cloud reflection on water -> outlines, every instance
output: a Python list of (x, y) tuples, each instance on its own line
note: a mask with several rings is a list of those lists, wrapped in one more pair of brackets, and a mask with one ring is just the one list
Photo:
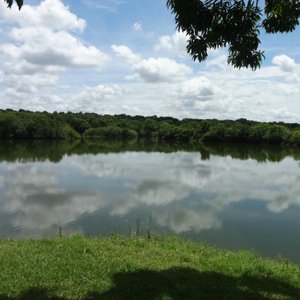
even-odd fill
[(210, 160), (202, 161), (199, 153), (176, 152), (168, 153), (125, 152), (117, 154), (95, 155), (76, 155), (65, 157), (58, 165), (49, 162), (11, 163), (1, 163), (0, 172), (0, 213), (10, 215), (11, 226), (44, 233), (60, 220), (62, 227), (73, 223), (77, 230), (81, 230), (80, 219), (83, 215), (91, 215), (101, 211), (113, 217), (128, 215), (132, 212), (141, 209), (147, 210), (157, 225), (177, 233), (217, 228), (222, 227), (222, 212), (228, 207), (247, 200), (264, 202), (269, 212), (280, 213), (294, 205), (300, 206), (299, 169), (296, 162), (289, 157), (278, 163), (257, 164), (254, 160), (239, 160), (228, 157), (212, 156)]

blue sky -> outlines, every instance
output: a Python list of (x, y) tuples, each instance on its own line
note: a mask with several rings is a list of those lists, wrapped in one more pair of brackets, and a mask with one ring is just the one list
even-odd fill
[(264, 121), (300, 122), (300, 60), (299, 29), (289, 34), (268, 35), (262, 34), (262, 48), (265, 52), (266, 58), (261, 69), (255, 72), (246, 69), (238, 70), (226, 65), (226, 50), (211, 50), (208, 60), (201, 64), (193, 62), (185, 52), (186, 38), (184, 34), (176, 32), (173, 16), (166, 7), (165, 0), (148, 1), (132, 0), (42, 0), (27, 0), (20, 13), (16, 7), (9, 11), (0, 0), (0, 108), (5, 108), (56, 111), (77, 111), (115, 114), (124, 113), (132, 115), (169, 115), (180, 118), (188, 117), (230, 119), (245, 118)]

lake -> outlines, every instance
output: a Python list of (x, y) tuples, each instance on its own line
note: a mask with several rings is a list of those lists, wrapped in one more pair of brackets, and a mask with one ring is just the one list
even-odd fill
[(300, 264), (300, 150), (275, 147), (261, 147), (234, 145), (208, 145), (202, 146), (161, 144), (144, 142), (134, 143), (117, 142), (113, 143), (89, 141), (85, 142), (0, 141), (0, 238), (20, 238), (58, 236), (60, 230), (65, 234), (104, 235), (114, 233), (121, 233), (126, 235), (156, 233), (176, 234), (189, 239), (200, 240), (219, 247), (231, 249), (252, 249), (265, 257), (283, 257)]

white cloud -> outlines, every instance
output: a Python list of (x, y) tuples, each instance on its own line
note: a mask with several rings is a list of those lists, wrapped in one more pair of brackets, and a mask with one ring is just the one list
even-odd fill
[(113, 114), (116, 108), (119, 104), (118, 100), (126, 93), (126, 89), (122, 88), (121, 86), (115, 85), (99, 85), (97, 86), (92, 86), (83, 88), (81, 92), (72, 96), (72, 101), (73, 105), (72, 110), (79, 111), (85, 111), (94, 112), (98, 111), (102, 113), (111, 113)]
[[(45, 0), (34, 6), (27, 5), (19, 12), (16, 7), (10, 10), (0, 1), (1, 30), (0, 35), (0, 85), (1, 92), (0, 107), (22, 108), (29, 109), (38, 107), (44, 110), (86, 110), (98, 112), (122, 113), (149, 115), (170, 115), (181, 118), (191, 117), (233, 119), (244, 117), (257, 120), (299, 122), (300, 68), (297, 62), (286, 54), (276, 55), (273, 59), (273, 65), (264, 65), (254, 72), (247, 70), (237, 70), (227, 65), (226, 56), (223, 50), (210, 50), (208, 59), (202, 64), (193, 61), (186, 53), (186, 36), (182, 31), (158, 37), (155, 32), (146, 32), (141, 35), (134, 34), (133, 29), (139, 30), (146, 21), (142, 18), (134, 23), (130, 19), (121, 33), (109, 33), (109, 40), (98, 41), (98, 43), (115, 54), (113, 60), (98, 48), (84, 41), (94, 34), (99, 35), (98, 27), (93, 28), (93, 17), (90, 21), (92, 26), (86, 30), (86, 22), (74, 13), (60, 0)], [(94, 1), (84, 0), (86, 7), (103, 9), (102, 5), (114, 10), (123, 3), (125, 8), (126, 2), (119, 0)], [(113, 87), (114, 92), (116, 85), (127, 92), (108, 96), (104, 90), (98, 91), (99, 86)], [(106, 66), (105, 73), (98, 72)], [(101, 37), (107, 37), (100, 32)], [(101, 14), (108, 13), (101, 10)]]
[(296, 119), (297, 118), (297, 114), (291, 112), (285, 107), (281, 107), (274, 109), (270, 109), (270, 111), (269, 112), (272, 118), (273, 119), (280, 120), (284, 120), (288, 121), (292, 119)]
[[(222, 213), (236, 203), (242, 203), (247, 200), (255, 201), (275, 213), (279, 213), (292, 206), (300, 207), (299, 173), (297, 164), (292, 158), (287, 158), (280, 162), (280, 167), (276, 164), (259, 164), (254, 160), (234, 160), (230, 157), (211, 156), (210, 161), (202, 161), (198, 152), (159, 153), (125, 152), (120, 154), (92, 155), (81, 155), (65, 156), (59, 165), (46, 162), (2, 164), (0, 175), (0, 184), (2, 195), (0, 202), (0, 213), (11, 214), (13, 226), (20, 226), (28, 228), (39, 227), (41, 230), (55, 224), (60, 217), (62, 225), (77, 221), (80, 216), (85, 213), (92, 214), (101, 209), (105, 209), (105, 213), (115, 216), (124, 216), (140, 209), (153, 212), (153, 219), (161, 226), (166, 227), (178, 233), (186, 232), (193, 229), (199, 231), (204, 229), (217, 228), (222, 225), (221, 218)], [(62, 180), (64, 172), (75, 174), (80, 174), (77, 181), (68, 181)], [(84, 192), (85, 181), (92, 182), (93, 191)], [(110, 180), (117, 182), (119, 187), (116, 191), (111, 190)], [(114, 193), (109, 201), (102, 196)], [(287, 170), (283, 176), (281, 169)]]
[(20, 13), (16, 8), (9, 10), (4, 6), (2, 0), (0, 7), (0, 15), (3, 17), (5, 24), (10, 24), (11, 28), (9, 32), (10, 42), (0, 44), (0, 54), (4, 59), (3, 70), (0, 74), (1, 78), (0, 80), (6, 89), (4, 92), (5, 98), (1, 99), (0, 107), (7, 107), (7, 98), (11, 108), (27, 108), (55, 110), (63, 108), (67, 101), (61, 101), (61, 97), (57, 95), (57, 91), (49, 89), (58, 85), (61, 73), (70, 69), (93, 69), (97, 71), (107, 65), (110, 60), (110, 57), (94, 46), (83, 43), (72, 31), (82, 32), (86, 26), (86, 22), (75, 15), (59, 0), (45, 0), (36, 6), (25, 5)]
[(5, 213), (16, 212), (21, 212), (22, 218), (17, 215), (12, 218), (12, 226), (21, 227), (25, 231), (35, 230), (38, 228), (39, 233), (49, 230), (51, 226), (59, 223), (64, 226), (75, 220), (84, 213), (91, 213), (107, 204), (100, 194), (96, 194), (71, 191), (62, 186), (58, 179), (56, 166), (48, 162), (43, 163), (27, 163), (25, 164), (17, 163), (7, 166), (5, 173), (0, 173), (0, 180), (1, 184), (5, 189), (5, 199), (0, 200), (1, 206), (0, 211)]
[(82, 32), (85, 28), (86, 24), (85, 20), (79, 18), (71, 12), (67, 6), (65, 6), (61, 0), (44, 0), (37, 6), (31, 6), (25, 4), (20, 12), (18, 10), (15, 5), (11, 10), (7, 9), (3, 1), (0, 2), (0, 17), (6, 21), (6, 22), (18, 24), (21, 27), (40, 27), (47, 28), (53, 30), (73, 30)]
[(178, 63), (174, 60), (168, 58), (164, 58), (158, 57), (160, 58), (152, 58), (144, 59), (139, 62), (133, 66), (134, 74), (134, 78), (140, 79), (146, 82), (154, 83), (157, 82), (170, 82), (179, 80), (184, 78), (192, 73), (192, 69), (182, 63)]
[(133, 25), (133, 30), (137, 32), (140, 31), (142, 31), (143, 30), (142, 23), (140, 22), (135, 22)]
[(186, 45), (187, 47), (187, 37), (185, 33), (181, 31), (177, 31), (172, 35), (164, 35), (159, 38), (159, 42), (154, 46), (155, 51), (160, 51), (162, 50), (167, 51), (171, 51), (180, 56), (186, 56), (187, 54)]
[(200, 100), (201, 101), (207, 101), (212, 100), (212, 98), (216, 93), (215, 88), (213, 85), (207, 78), (203, 77), (194, 77), (194, 78), (186, 80), (179, 84), (178, 88), (177, 89), (177, 95), (178, 97), (194, 101)]
[(292, 72), (295, 70), (296, 66), (295, 60), (290, 57), (286, 55), (278, 55), (273, 58), (272, 63), (278, 66), (279, 66), (280, 69), (285, 72)]
[(84, 5), (91, 9), (97, 9), (106, 11), (112, 13), (116, 13), (118, 9), (119, 6), (125, 2), (122, 0), (101, 0), (101, 2), (99, 1), (85, 0), (81, 0)]
[(112, 45), (112, 47), (111, 47), (116, 54), (118, 56), (125, 60), (127, 63), (132, 64), (138, 63), (141, 59), (141, 57), (140, 55), (135, 53), (128, 47), (124, 45)]
[(15, 42), (15, 44), (5, 44), (1, 46), (0, 50), (5, 54), (13, 59), (13, 64), (17, 64), (25, 62), (36, 68), (38, 72), (40, 66), (80, 67), (90, 67), (99, 68), (104, 66), (109, 60), (108, 56), (101, 52), (100, 50), (93, 46), (86, 46), (75, 37), (65, 31), (61, 31), (55, 32), (51, 29), (39, 27), (27, 27), (23, 28), (14, 28), (11, 32), (11, 37)]
[(172, 50), (173, 45), (172, 44), (172, 40), (170, 36), (166, 35), (159, 37), (159, 43), (155, 45), (154, 49), (157, 51), (162, 50), (160, 49), (168, 50)]
[(112, 45), (112, 48), (118, 56), (125, 60), (125, 61), (131, 65), (133, 72), (134, 73), (126, 78), (132, 79), (141, 80), (147, 83), (170, 82), (179, 80), (183, 79), (188, 75), (192, 74), (192, 69), (184, 64), (178, 63), (174, 60), (169, 58), (164, 57), (160, 57), (156, 58), (152, 57), (146, 59), (142, 58), (139, 54), (134, 53), (129, 47), (122, 45)]
[(158, 224), (161, 226), (170, 228), (171, 230), (178, 234), (191, 231), (191, 230), (200, 231), (206, 229), (215, 229), (221, 227), (221, 222), (216, 215), (211, 212), (207, 211), (201, 211), (197, 210), (197, 211), (189, 209), (176, 209), (168, 213), (166, 211), (159, 213), (154, 214), (154, 217)]

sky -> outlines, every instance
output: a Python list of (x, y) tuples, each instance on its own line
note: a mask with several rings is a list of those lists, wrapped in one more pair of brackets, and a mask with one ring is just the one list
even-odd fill
[(266, 58), (261, 68), (254, 71), (247, 69), (236, 69), (227, 65), (226, 49), (210, 50), (208, 59), (202, 63), (194, 62), (186, 52), (186, 37), (184, 33), (176, 31), (174, 17), (166, 6), (166, 0), (145, 1), (135, 0), (27, 0), (20, 12), (15, 5), (11, 10), (0, 0), (0, 109), (24, 109), (36, 111), (50, 111), (95, 112), (101, 114), (114, 114), (171, 116), (178, 118), (200, 118), (235, 119), (244, 118), (261, 121), (300, 122), (300, 29), (288, 34), (261, 35), (261, 49), (265, 51)]

